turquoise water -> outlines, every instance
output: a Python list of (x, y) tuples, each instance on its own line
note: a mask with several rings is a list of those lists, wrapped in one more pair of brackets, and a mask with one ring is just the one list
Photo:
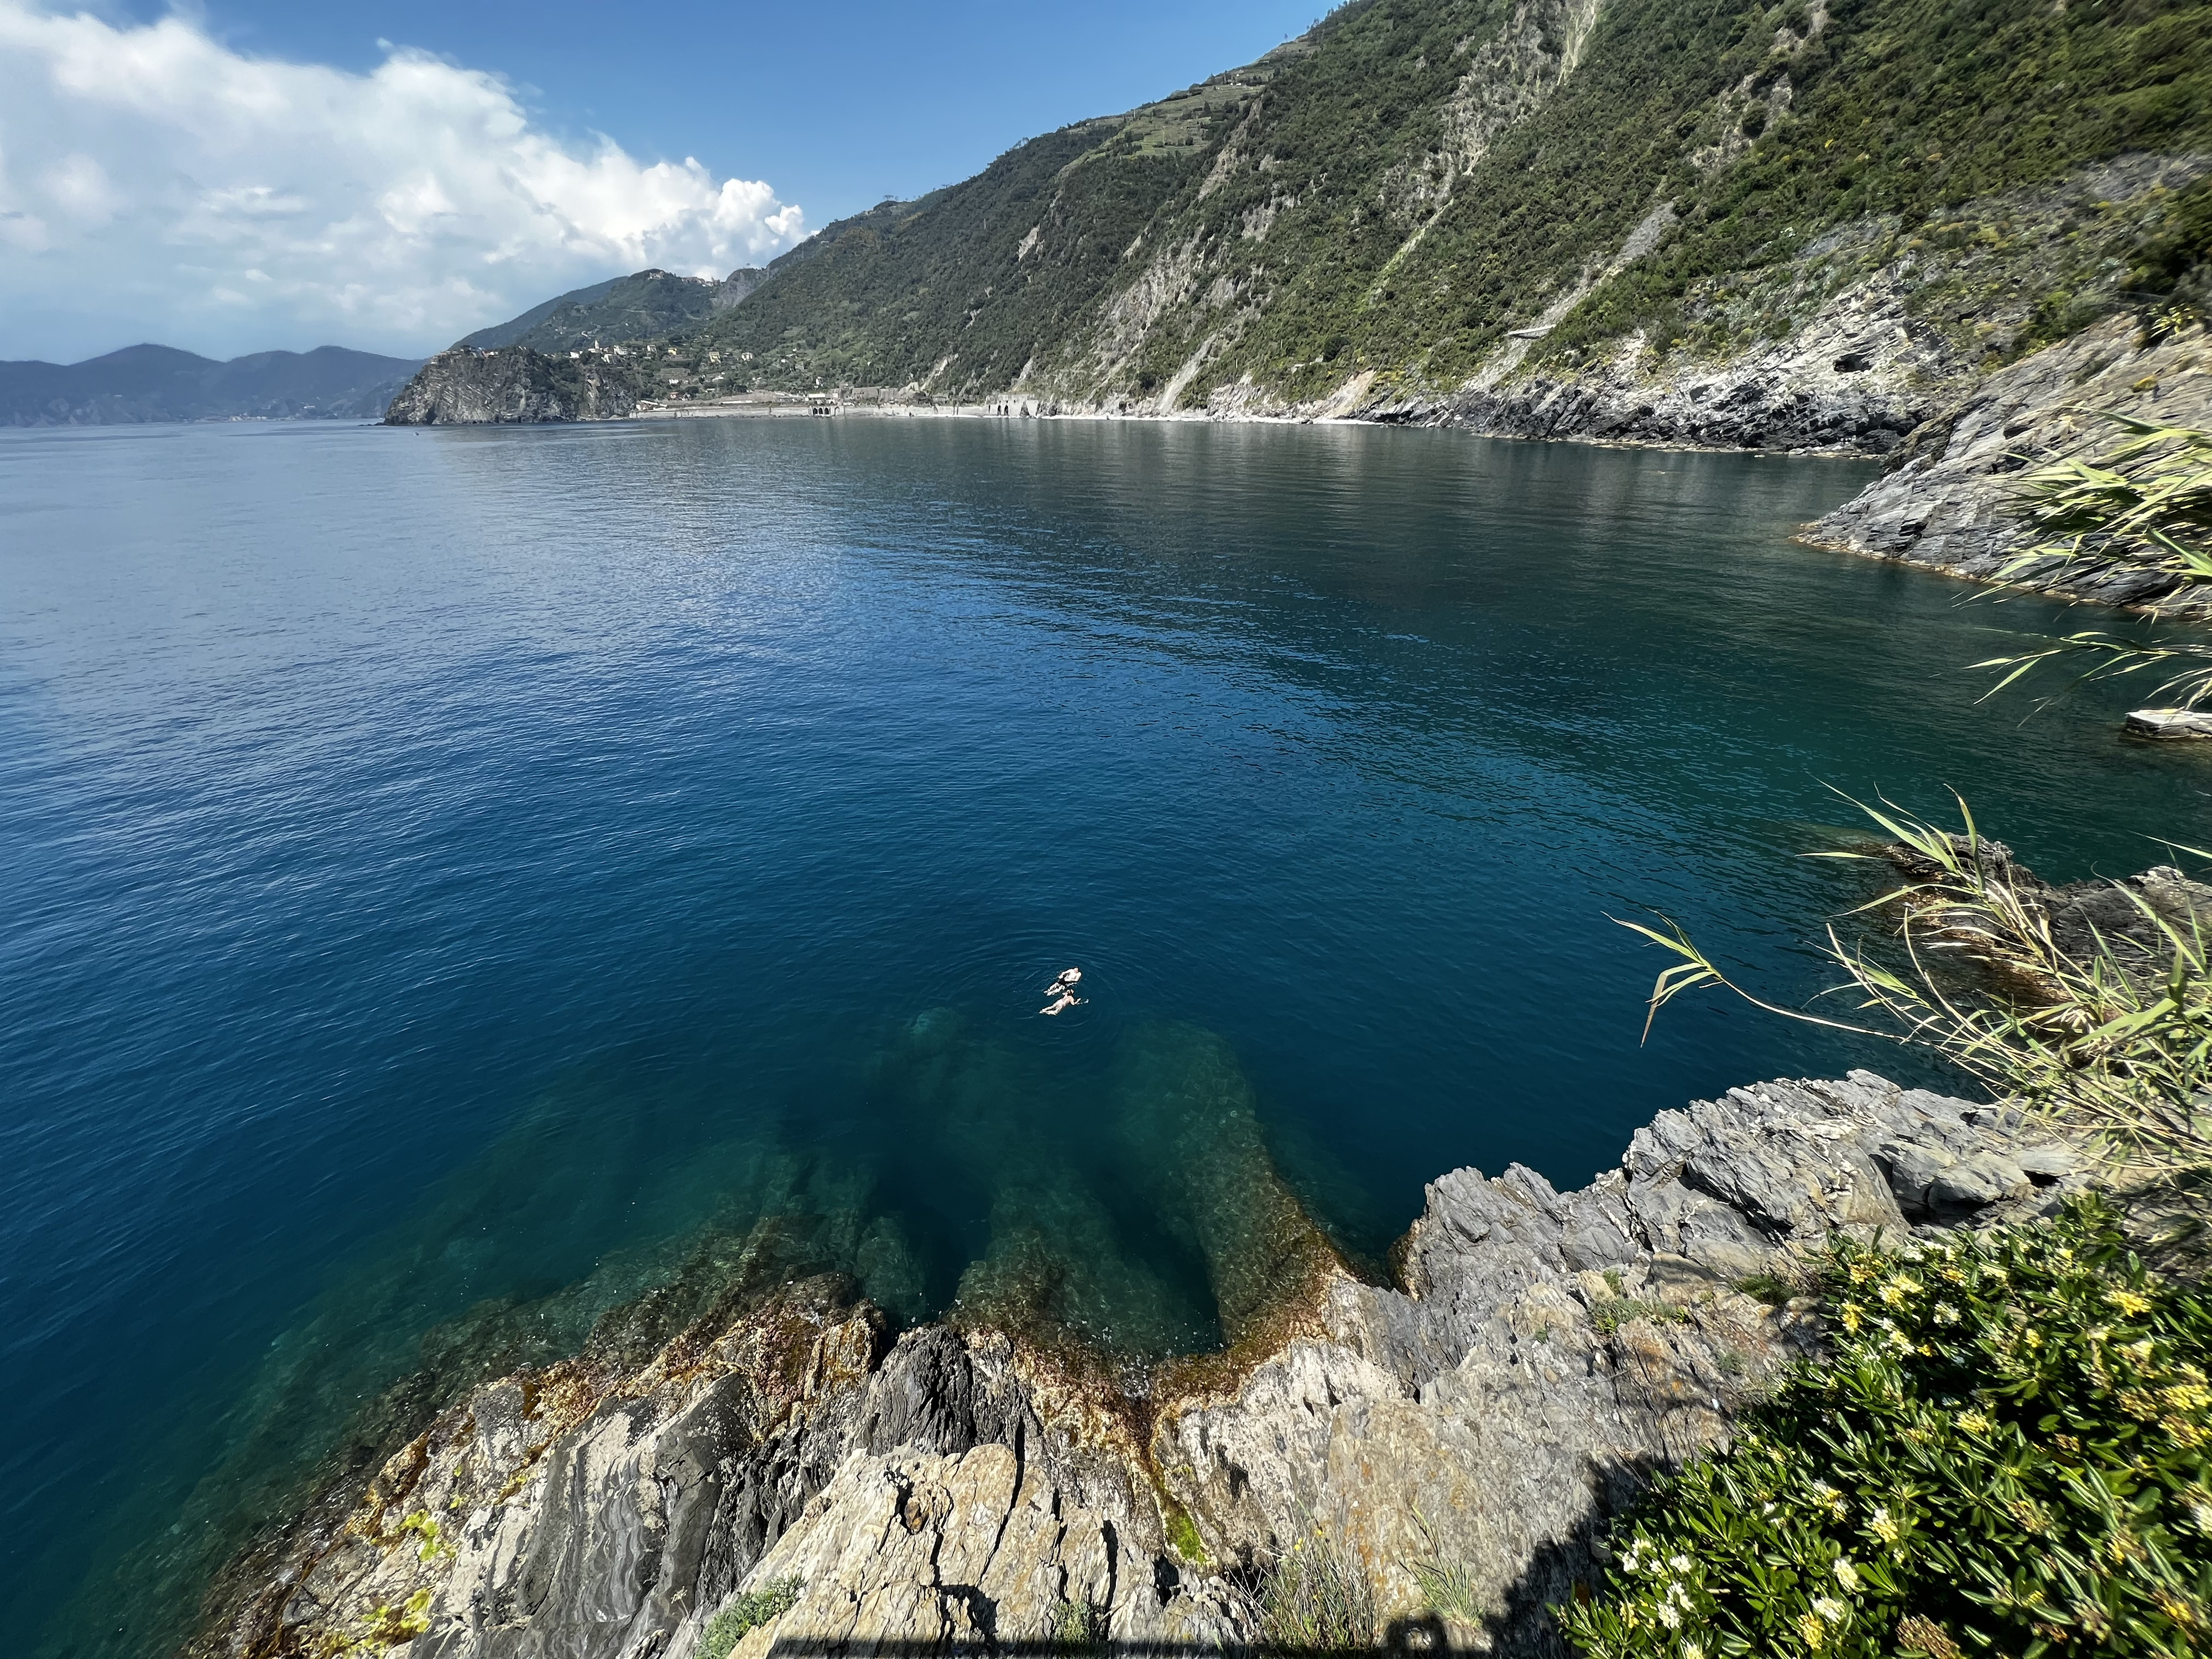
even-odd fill
[[(2059, 613), (1786, 540), (1869, 475), (1857, 465), (1488, 443), (1425, 431), (854, 421), (430, 432), (295, 426), (0, 434), (0, 1384), (7, 1407), (0, 1624), (46, 1654), (145, 1654), (187, 1617), (207, 1569), (318, 1455), (393, 1428), (467, 1376), (572, 1348), (607, 1308), (673, 1280), (672, 1316), (732, 1276), (835, 1266), (907, 1319), (966, 1303), (1142, 1355), (1213, 1345), (1261, 1302), (1289, 1194), (1355, 1258), (1378, 1258), (1443, 1170), (1524, 1160), (1566, 1185), (1608, 1164), (1653, 1111), (1754, 1078), (1892, 1060), (1711, 999), (1678, 1007), (1637, 1043), (1655, 957), (1606, 917), (1664, 909), (1785, 1000), (1825, 982), (1808, 941), (1858, 890), (1848, 868), (1794, 857), (1851, 819), (1833, 788), (1938, 811), (1950, 786), (2047, 875), (2125, 872), (2205, 831), (2205, 758), (2118, 740), (2118, 690), (2023, 720), (1961, 667)], [(1075, 963), (1089, 1005), (1040, 1019), (1040, 988)]]

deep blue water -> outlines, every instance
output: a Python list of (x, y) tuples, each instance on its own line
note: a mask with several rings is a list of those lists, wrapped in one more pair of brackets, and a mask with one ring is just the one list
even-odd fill
[[(48, 1653), (146, 1654), (187, 1614), (208, 1564), (378, 1389), (441, 1355), (459, 1370), (573, 1347), (598, 1314), (775, 1215), (905, 1318), (1020, 1287), (1071, 1329), (1139, 1353), (1218, 1341), (1219, 1238), (1195, 1221), (1278, 1171), (1349, 1251), (1377, 1257), (1444, 1169), (1525, 1160), (1564, 1185), (1586, 1180), (1653, 1111), (1755, 1078), (1893, 1060), (1711, 998), (1678, 1006), (1638, 1046), (1656, 956), (1607, 918), (1664, 909), (1785, 1000), (1826, 982), (1808, 942), (1860, 889), (1848, 867), (1796, 857), (1853, 820), (1835, 788), (1938, 811), (1953, 786), (2039, 871), (2063, 878), (2156, 862), (2155, 835), (2203, 838), (2212, 765), (2114, 736), (2125, 689), (2086, 694), (2023, 725), (2023, 698), (1978, 705), (1971, 663), (2057, 613), (1786, 539), (1869, 476), (1856, 465), (1502, 444), (1389, 430), (850, 421), (416, 432), (306, 425), (0, 434), (0, 1626)], [(1085, 968), (1087, 1007), (1041, 1020), (1039, 988), (1070, 963)]]

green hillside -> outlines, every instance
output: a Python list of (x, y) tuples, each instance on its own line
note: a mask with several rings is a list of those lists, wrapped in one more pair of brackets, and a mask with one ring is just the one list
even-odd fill
[[(1020, 146), (965, 183), (841, 223), (775, 265), (760, 292), (689, 330), (689, 343), (734, 355), (757, 387), (860, 382), (973, 393), (1017, 385), (1072, 399), (1193, 404), (1246, 378), (1264, 398), (1315, 400), (1367, 369), (1382, 387), (1449, 392), (1498, 360), (1512, 329), (1550, 324), (1530, 362), (1559, 369), (1640, 330), (1656, 350), (1724, 351), (1788, 332), (1844, 283), (1905, 258), (1961, 342), (1990, 356), (2019, 350), (2120, 302), (2192, 214), (2171, 190), (2212, 162), (2212, 0), (1355, 0), (1291, 48), (1132, 114), (1079, 124)], [(2137, 154), (2185, 158), (2129, 200), (2014, 198), (2102, 159)], [(2002, 328), (1989, 319), (1990, 295), (2013, 305)]]
[(547, 353), (581, 349), (602, 341), (607, 343), (654, 338), (696, 328), (751, 291), (761, 273), (743, 268), (722, 281), (681, 276), (660, 270), (648, 270), (564, 294), (502, 324), (477, 331), (456, 343), (481, 349), (523, 346)]

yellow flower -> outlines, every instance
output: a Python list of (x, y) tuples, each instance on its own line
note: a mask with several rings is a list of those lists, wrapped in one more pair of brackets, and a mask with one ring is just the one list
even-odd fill
[(2142, 1421), (2154, 1421), (2160, 1413), (2157, 1399), (2149, 1390), (2132, 1389), (2120, 1392), (2118, 1402), (2128, 1414)]
[(1960, 1427), (1968, 1432), (1978, 1436), (1985, 1435), (1990, 1432), (1993, 1425), (1992, 1420), (1978, 1407), (1969, 1409), (1959, 1414), (1957, 1420)]
[(1798, 1616), (1796, 1622), (1800, 1638), (1808, 1650), (1817, 1650), (1822, 1647), (1828, 1634), (1826, 1626), (1814, 1614), (1808, 1613)]
[(2148, 1298), (2136, 1292), (2123, 1289), (2113, 1289), (2106, 1292), (2106, 1300), (2125, 1314), (2131, 1316), (2142, 1315), (2149, 1311), (2152, 1304)]
[(1841, 1308), (1841, 1320), (1846, 1334), (1856, 1334), (1861, 1328), (1863, 1317), (1863, 1310), (1855, 1303), (1845, 1302)]
[(2202, 1612), (2197, 1607), (2170, 1589), (2161, 1589), (2155, 1593), (2155, 1600), (2161, 1611), (2172, 1621), (2185, 1629), (2193, 1628), (2202, 1621)]

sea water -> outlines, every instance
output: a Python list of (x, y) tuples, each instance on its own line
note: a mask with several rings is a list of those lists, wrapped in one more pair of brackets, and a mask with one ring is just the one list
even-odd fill
[[(2205, 834), (2207, 757), (2118, 737), (2125, 689), (2091, 690), (2041, 713), (1966, 666), (2077, 617), (1790, 540), (1872, 475), (1863, 464), (1492, 443), (1437, 431), (854, 418), (416, 431), (304, 424), (0, 434), (0, 1628), (45, 1655), (148, 1655), (185, 1629), (210, 1573), (334, 1458), (362, 1457), (477, 1376), (573, 1351), (603, 1318), (663, 1286), (662, 1326), (744, 1276), (839, 1271), (902, 1321), (959, 1308), (1033, 1324), (1134, 1359), (1217, 1346), (1265, 1306), (1282, 1229), (1316, 1224), (1354, 1262), (1376, 1262), (1443, 1170), (1524, 1161), (1563, 1186), (1588, 1180), (1653, 1113), (1754, 1079), (1907, 1060), (1708, 995), (1668, 1010), (1639, 1042), (1656, 953), (1611, 918), (1676, 918), (1765, 996), (1798, 1004), (1829, 981), (1813, 946), (1872, 876), (1803, 853), (1850, 845), (1857, 796), (1940, 814), (1955, 790), (2037, 870), (2059, 879), (2130, 872)], [(1079, 965), (1085, 1005), (1042, 1018), (1044, 985)]]

